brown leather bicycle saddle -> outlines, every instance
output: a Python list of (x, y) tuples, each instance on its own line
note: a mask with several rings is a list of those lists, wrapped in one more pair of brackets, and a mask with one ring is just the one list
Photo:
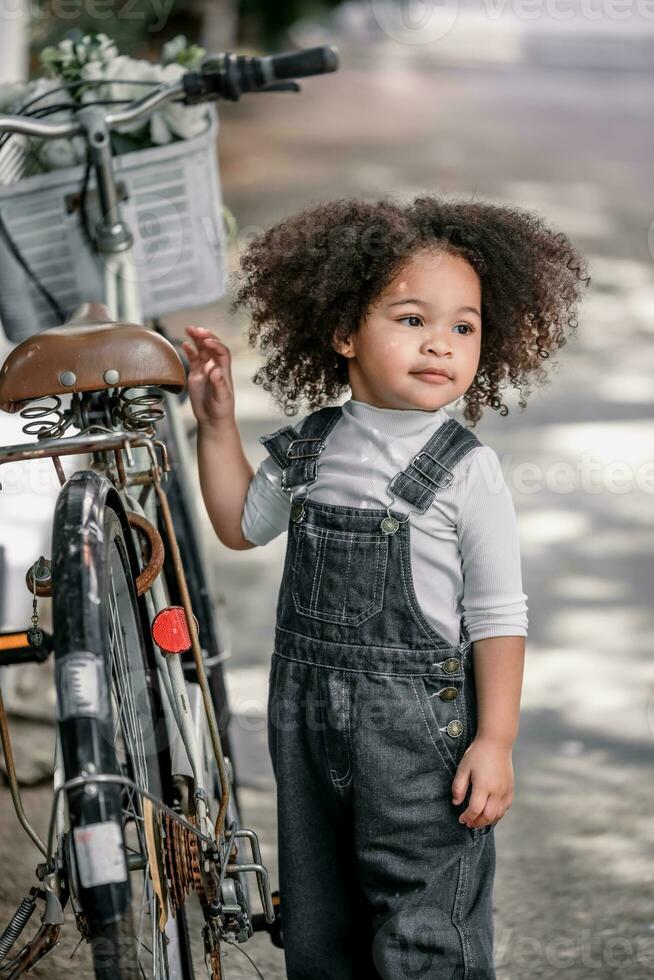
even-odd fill
[(21, 410), (30, 400), (44, 396), (105, 389), (113, 387), (156, 386), (175, 392), (183, 390), (186, 383), (186, 373), (180, 357), (172, 344), (157, 332), (138, 324), (112, 321), (107, 306), (92, 301), (77, 306), (62, 326), (51, 328), (26, 338), (11, 351), (0, 369), (0, 409), (9, 413)]

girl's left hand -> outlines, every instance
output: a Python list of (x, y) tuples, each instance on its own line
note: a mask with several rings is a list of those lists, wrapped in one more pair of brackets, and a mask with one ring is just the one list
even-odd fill
[(460, 815), (458, 820), (470, 828), (474, 827), (478, 828), (498, 822), (511, 806), (515, 782), (512, 760), (512, 749), (504, 742), (499, 742), (487, 737), (476, 736), (467, 749), (458, 767), (452, 786), (452, 802), (456, 805), (462, 803), (471, 780), (472, 791), (468, 805)]

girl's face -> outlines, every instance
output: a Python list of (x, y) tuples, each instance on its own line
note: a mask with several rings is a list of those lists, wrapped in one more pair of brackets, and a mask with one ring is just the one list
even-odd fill
[[(398, 274), (372, 305), (360, 329), (344, 342), (334, 342), (335, 349), (348, 358), (349, 381), (353, 398), (381, 408), (436, 410), (458, 399), (472, 384), (479, 365), (481, 342), (481, 284), (477, 273), (465, 259), (444, 252), (422, 251), (411, 256)], [(420, 373), (436, 367), (447, 372), (446, 378)]]

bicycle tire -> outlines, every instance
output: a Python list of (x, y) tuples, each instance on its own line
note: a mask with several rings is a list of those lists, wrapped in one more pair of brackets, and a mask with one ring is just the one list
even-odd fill
[[(53, 626), (59, 726), (66, 780), (85, 773), (125, 773), (166, 802), (172, 799), (170, 756), (168, 752), (157, 675), (145, 604), (135, 593), (134, 582), (139, 570), (133, 540), (120, 497), (110, 481), (93, 470), (74, 473), (63, 487), (56, 504), (53, 528)], [(130, 831), (139, 835), (140, 800), (119, 785), (103, 783), (69, 790), (68, 809), (77, 868), (75, 873), (97, 980), (132, 980), (141, 976), (169, 977), (166, 942), (156, 926), (156, 901), (149, 887), (147, 861), (142, 869), (128, 872), (126, 860)], [(146, 897), (150, 891), (151, 951), (144, 942), (133, 917), (133, 892), (138, 886)], [(179, 963), (184, 979), (194, 976), (183, 915), (176, 926)], [(130, 670), (124, 669), (117, 690), (118, 659), (124, 655), (130, 658)], [(117, 845), (112, 856), (111, 842), (116, 840), (115, 824), (119, 826), (123, 860), (121, 868)], [(143, 949), (150, 953), (150, 962), (143, 963)], [(106, 854), (98, 849), (104, 842)]]

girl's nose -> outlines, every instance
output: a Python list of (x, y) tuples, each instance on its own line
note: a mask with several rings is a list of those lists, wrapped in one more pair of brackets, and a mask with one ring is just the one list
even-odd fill
[(445, 337), (439, 337), (434, 335), (423, 342), (423, 351), (427, 353), (431, 352), (441, 355), (445, 354), (451, 351), (451, 346)]

